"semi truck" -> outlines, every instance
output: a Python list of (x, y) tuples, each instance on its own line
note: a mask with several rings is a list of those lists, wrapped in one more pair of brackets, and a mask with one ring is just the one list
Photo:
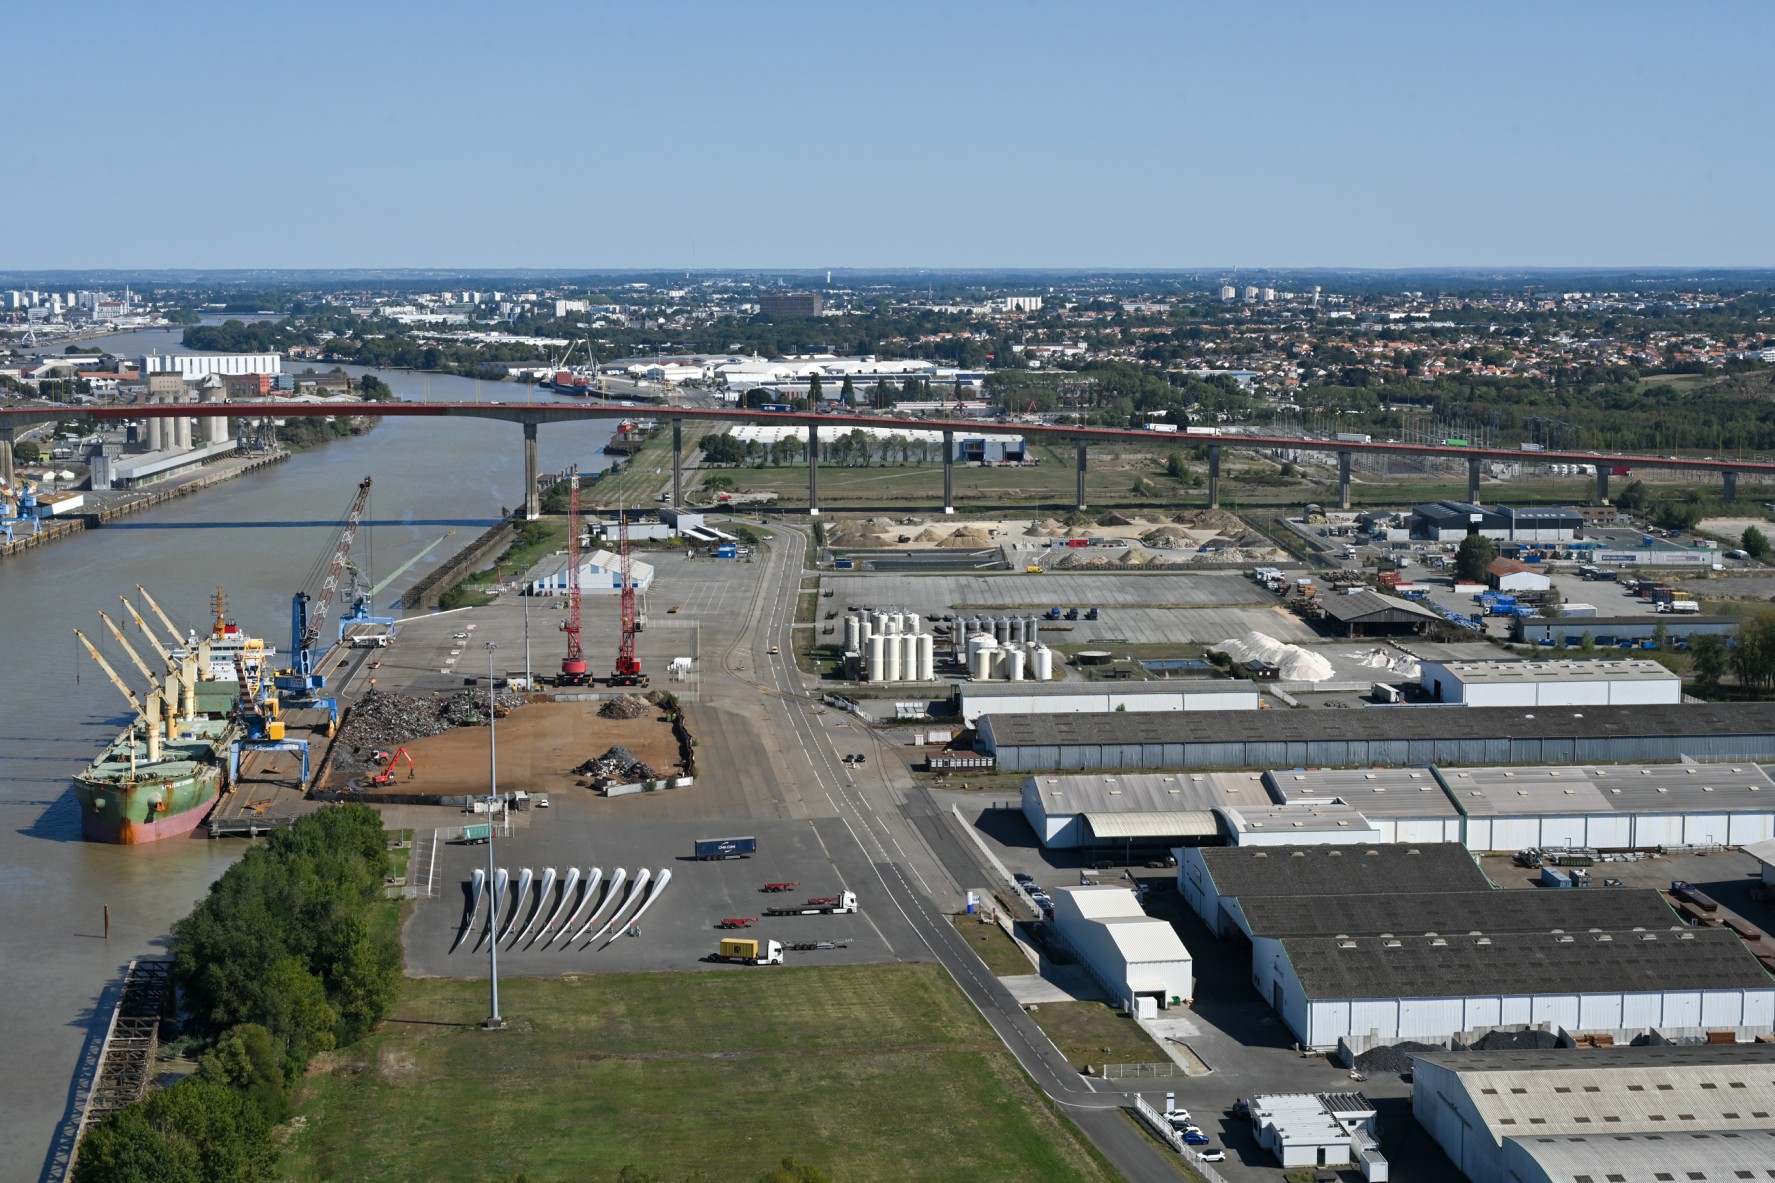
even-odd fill
[(711, 959), (720, 962), (751, 965), (781, 965), (784, 961), (783, 945), (779, 941), (748, 938), (724, 938), (719, 942), (718, 951)]
[(810, 898), (804, 904), (764, 909), (764, 915), (774, 917), (800, 915), (839, 914), (850, 914), (858, 911), (857, 897), (854, 892), (846, 891), (836, 896)]
[(740, 857), (748, 857), (757, 853), (757, 842), (755, 837), (741, 837), (695, 840), (694, 849), (694, 857), (700, 861), (715, 860)]

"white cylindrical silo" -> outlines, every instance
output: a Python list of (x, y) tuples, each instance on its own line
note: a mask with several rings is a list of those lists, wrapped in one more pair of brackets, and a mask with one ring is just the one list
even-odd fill
[(901, 648), (901, 681), (914, 681), (917, 677), (917, 639), (909, 634), (899, 637)]
[(1024, 639), (1024, 621), (1022, 617), (1012, 617), (1010, 623), (1009, 641), (1013, 644), (1021, 644)]
[(880, 634), (885, 634), (889, 631), (887, 625), (888, 618), (886, 613), (878, 610), (873, 613), (872, 619), (874, 632)]
[(1035, 642), (1039, 640), (1039, 633), (1040, 625), (1038, 617), (1032, 614), (1026, 618), (1025, 640)]
[(885, 680), (885, 663), (884, 650), (885, 638), (878, 634), (870, 637), (867, 643), (867, 679), (872, 682), (879, 682)]
[(847, 615), (845, 619), (845, 650), (850, 651), (856, 651), (861, 649), (861, 628), (860, 623), (855, 616)]
[(1033, 668), (1035, 680), (1042, 681), (1052, 680), (1053, 674), (1053, 655), (1052, 650), (1045, 646), (1038, 646), (1033, 653)]
[(1009, 680), (1019, 682), (1024, 680), (1025, 664), (1028, 655), (1021, 648), (1014, 648), (1006, 651), (1006, 675)]
[(922, 633), (917, 637), (918, 655), (918, 681), (932, 681), (935, 677), (935, 640), (931, 633)]
[(884, 665), (883, 682), (896, 682), (901, 680), (901, 661), (902, 649), (897, 637), (889, 636), (884, 639)]
[(1006, 676), (1006, 663), (1007, 651), (1001, 648), (996, 648), (987, 651), (988, 665), (988, 679), (993, 680), (1004, 680)]

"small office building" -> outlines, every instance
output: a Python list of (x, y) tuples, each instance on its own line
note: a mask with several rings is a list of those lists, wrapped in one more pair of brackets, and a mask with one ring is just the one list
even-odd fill
[(1187, 1004), (1193, 997), (1193, 965), (1191, 957), (1169, 922), (1146, 915), (1133, 891), (1123, 885), (1061, 887), (1053, 891), (1055, 929), (1096, 980), (1117, 1003), (1133, 1013), (1154, 1013), (1169, 1006)]

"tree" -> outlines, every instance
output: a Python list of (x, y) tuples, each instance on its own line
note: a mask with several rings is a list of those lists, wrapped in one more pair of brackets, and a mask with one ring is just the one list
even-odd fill
[(1634, 480), (1624, 488), (1614, 501), (1617, 507), (1630, 513), (1643, 513), (1650, 507), (1652, 499), (1648, 488), (1643, 480)]
[(1741, 541), (1741, 546), (1751, 557), (1759, 562), (1768, 562), (1773, 552), (1768, 538), (1758, 527), (1750, 526), (1744, 530)]
[(1563, 613), (1564, 609), (1563, 596), (1556, 585), (1550, 585), (1549, 589), (1544, 595), (1538, 607), (1541, 616), (1551, 619), (1559, 618)]
[(1697, 681), (1707, 687), (1717, 686), (1728, 666), (1729, 652), (1724, 637), (1714, 634), (1700, 634), (1689, 637), (1689, 648)]
[(39, 445), (33, 441), (22, 440), (16, 442), (12, 445), (13, 459), (18, 464), (30, 465), (39, 463), (42, 455)]
[(856, 393), (851, 376), (847, 374), (843, 378), (840, 391), (840, 401), (846, 408), (855, 407)]
[(1705, 514), (1705, 506), (1689, 501), (1660, 502), (1653, 516), (1653, 520), (1659, 527), (1674, 531), (1692, 531)]
[(285, 1092), (281, 1053), (269, 1030), (257, 1024), (242, 1024), (229, 1030), (199, 1062), (197, 1078), (232, 1088), (255, 1106), (269, 1123), (278, 1124), (288, 1115), (288, 1102)]
[(823, 387), (819, 373), (813, 373), (810, 378), (808, 397), (808, 410), (817, 411), (823, 407)]
[(1497, 559), (1496, 549), (1491, 540), (1482, 535), (1474, 534), (1463, 540), (1456, 553), (1454, 565), (1457, 578), (1466, 582), (1485, 582), (1490, 564)]
[(1730, 667), (1742, 686), (1759, 695), (1767, 694), (1775, 685), (1775, 614), (1765, 614), (1742, 623), (1737, 638), (1737, 645), (1730, 650)]

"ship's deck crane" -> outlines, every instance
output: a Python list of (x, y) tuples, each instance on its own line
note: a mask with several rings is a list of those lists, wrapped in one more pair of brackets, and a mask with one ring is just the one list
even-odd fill
[(328, 562), (327, 573), (316, 598), (311, 599), (307, 591), (297, 591), (292, 598), (292, 625), (291, 666), (278, 674), (274, 684), (281, 691), (306, 696), (325, 686), (324, 676), (315, 669), (318, 655), (315, 651), (322, 625), (339, 588), (362, 515), (367, 505), (373, 479), (367, 475), (359, 485)]
[[(199, 665), (207, 666), (207, 655), (200, 661), (194, 659), (194, 650), (200, 648), (194, 634), (190, 644), (182, 645), (179, 639), (179, 630), (142, 585), (136, 585), (136, 589), (167, 630), (172, 640), (165, 650), (169, 674), (181, 684), (188, 718), (195, 710), (195, 683), (200, 675)], [(161, 643), (125, 598), (120, 596), (120, 600), (130, 611), (138, 626), (157, 646)], [(183, 658), (176, 655), (183, 649)]]
[[(113, 684), (125, 697), (146, 729), (147, 761), (151, 764), (160, 762), (162, 750), (161, 722), (163, 695), (158, 689), (149, 693), (146, 704), (131, 690), (110, 664), (77, 627), (73, 633), (93, 659), (107, 675)], [(170, 731), (172, 721), (169, 711), (166, 724)]]
[(648, 687), (649, 679), (635, 653), (635, 637), (640, 632), (627, 520), (623, 507), (619, 503), (618, 510), (620, 549), (620, 576), (622, 583), (620, 595), (621, 628), (618, 654), (611, 679), (612, 686)]
[(581, 549), (580, 542), (580, 488), (578, 467), (574, 466), (568, 473), (569, 491), (568, 553), (566, 594), (567, 598), (566, 618), (561, 627), (567, 638), (566, 650), (556, 682), (559, 686), (581, 686), (589, 684), (590, 678), (581, 643), (581, 614), (582, 608), (580, 578)]

